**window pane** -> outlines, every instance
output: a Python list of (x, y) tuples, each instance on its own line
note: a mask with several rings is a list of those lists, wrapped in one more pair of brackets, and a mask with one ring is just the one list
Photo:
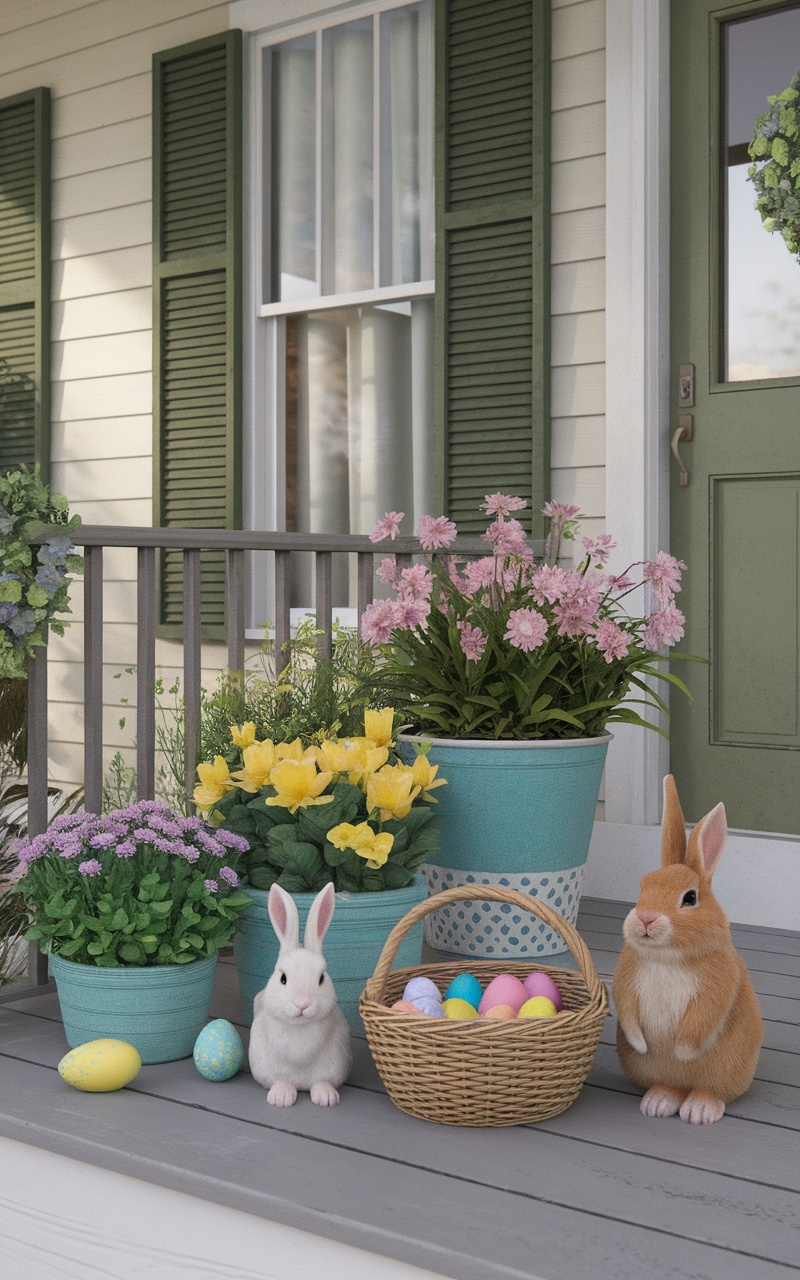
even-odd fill
[[(316, 272), (316, 68), (315, 35), (308, 35), (265, 49), (265, 80), (271, 100), (272, 137), (272, 286), (268, 295), (274, 301), (309, 298), (317, 295)], [(269, 248), (264, 259), (270, 261)]]
[(800, 44), (800, 8), (793, 8), (727, 24), (725, 45), (726, 223), (725, 267), (726, 307), (724, 381), (741, 381), (800, 375), (800, 266), (778, 233), (770, 234), (763, 228), (759, 211), (754, 208), (757, 191), (746, 175), (751, 162), (746, 149), (752, 138), (755, 119), (770, 108), (766, 96), (780, 93), (797, 73)]
[(375, 284), (373, 250), (374, 228), (373, 165), (374, 140), (373, 125), (373, 19), (367, 18), (323, 31), (322, 150), (322, 272), (323, 294), (342, 293), (372, 289)]
[(381, 142), (382, 190), (381, 223), (382, 258), (381, 283), (387, 285), (433, 279), (433, 15), (431, 2), (424, 3), (385, 13), (381, 18)]

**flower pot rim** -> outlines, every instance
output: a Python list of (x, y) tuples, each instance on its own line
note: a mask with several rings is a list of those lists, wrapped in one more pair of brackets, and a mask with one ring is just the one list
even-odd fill
[(534, 740), (520, 739), (507, 740), (473, 739), (464, 739), (444, 737), (436, 737), (421, 733), (399, 733), (398, 740), (405, 742), (428, 742), (435, 746), (499, 749), (554, 748), (594, 746), (613, 741), (614, 735), (608, 732), (594, 737), (570, 739), (538, 739)]
[[(425, 878), (419, 871), (415, 871), (414, 876), (410, 884), (397, 888), (356, 892), (341, 890), (335, 892), (335, 898), (349, 901), (373, 898), (383, 898), (388, 894), (410, 891), (419, 881), (425, 882)], [(313, 900), (316, 896), (315, 891), (290, 892), (291, 897), (295, 899), (306, 898)], [(270, 890), (258, 889), (251, 885), (243, 885), (243, 892), (268, 896)]]
[(55, 960), (61, 964), (73, 966), (82, 970), (115, 975), (123, 973), (135, 973), (139, 974), (170, 970), (189, 970), (193, 965), (207, 964), (218, 959), (218, 950), (211, 956), (196, 957), (192, 960), (182, 964), (172, 962), (167, 964), (162, 963), (144, 966), (136, 965), (101, 966), (87, 963), (63, 956), (56, 952), (48, 952), (48, 960), (51, 964)]

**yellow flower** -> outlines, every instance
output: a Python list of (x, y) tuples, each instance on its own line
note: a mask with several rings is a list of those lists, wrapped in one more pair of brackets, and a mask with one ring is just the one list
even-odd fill
[(290, 759), (282, 759), (272, 770), (270, 776), (271, 785), (275, 787), (277, 794), (265, 800), (265, 804), (286, 807), (293, 813), (300, 807), (330, 803), (334, 797), (321, 795), (334, 775), (330, 772), (318, 772), (313, 759), (301, 761)]
[(394, 836), (390, 833), (383, 833), (377, 834), (373, 833), (373, 839), (371, 843), (364, 842), (355, 846), (355, 851), (358, 856), (366, 859), (368, 869), (380, 869), (386, 862), (394, 842)]
[(314, 760), (314, 748), (311, 747), (304, 749), (300, 738), (299, 737), (290, 743), (278, 743), (275, 748), (276, 756), (277, 760), (293, 760), (299, 763), (310, 760)]
[(375, 773), (371, 774), (367, 783), (367, 810), (370, 814), (379, 807), (381, 820), (385, 821), (391, 818), (401, 819), (408, 815), (414, 800), (420, 793), (419, 785), (414, 786), (413, 771), (405, 765), (386, 765)]
[(205, 763), (199, 764), (196, 770), (201, 783), (195, 788), (193, 795), (194, 803), (202, 810), (207, 810), (221, 798), (234, 785), (230, 778), (229, 768), (224, 758), (218, 755), (212, 764)]
[(335, 847), (341, 850), (350, 848), (367, 861), (368, 869), (378, 869), (385, 864), (393, 846), (394, 836), (389, 833), (376, 834), (366, 821), (357, 826), (347, 823), (343, 823), (327, 832), (327, 837)]
[(350, 823), (342, 823), (327, 832), (327, 839), (339, 850), (344, 851), (345, 849), (354, 847), (352, 843), (355, 833), (356, 828)]
[(277, 761), (276, 750), (272, 741), (267, 739), (259, 743), (254, 743), (243, 750), (244, 769), (237, 772), (232, 775), (242, 790), (252, 793), (256, 793), (269, 783), (271, 770), (275, 767)]
[(385, 708), (379, 711), (371, 710), (365, 710), (364, 716), (365, 728), (365, 736), (370, 739), (377, 746), (389, 746), (392, 742), (392, 731), (394, 715), (394, 708)]
[[(338, 740), (324, 740), (320, 747), (315, 748), (315, 755), (319, 768), (343, 775), (349, 775), (355, 772), (360, 777), (366, 762), (367, 742), (363, 737)], [(355, 781), (351, 776), (350, 781)]]
[(236, 746), (242, 749), (249, 748), (255, 741), (256, 731), (254, 722), (245, 722), (241, 727), (234, 725), (230, 726), (231, 739)]
[(431, 766), (426, 754), (418, 754), (412, 767), (413, 782), (420, 787), (423, 800), (437, 803), (437, 798), (429, 794), (431, 790), (442, 785), (447, 785), (447, 780), (443, 778), (437, 779), (438, 765)]

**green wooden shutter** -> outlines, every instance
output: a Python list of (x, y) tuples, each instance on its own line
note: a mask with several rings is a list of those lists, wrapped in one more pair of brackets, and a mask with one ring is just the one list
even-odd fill
[(50, 366), (49, 361), (50, 327), (50, 93), (45, 87), (0, 100), (0, 473), (11, 471), (24, 462), (31, 468), (38, 463), (43, 480), (49, 479)]
[[(241, 31), (234, 30), (153, 56), (154, 209), (154, 522), (160, 526), (234, 528), (241, 526), (241, 148), (242, 144)], [(222, 553), (202, 553), (202, 619), (205, 638), (218, 638), (224, 634), (224, 562)], [(181, 556), (167, 553), (162, 560), (160, 617), (163, 634), (180, 634), (183, 594)]]
[(447, 514), (467, 533), (486, 527), (478, 506), (486, 493), (498, 490), (523, 496), (530, 502), (533, 532), (542, 531), (538, 511), (549, 496), (549, 311), (550, 0), (438, 0), (437, 35), (437, 409), (444, 446), (444, 495)]

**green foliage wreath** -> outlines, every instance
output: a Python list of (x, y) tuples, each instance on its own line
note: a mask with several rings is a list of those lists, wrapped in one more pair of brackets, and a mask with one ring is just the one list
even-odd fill
[(748, 170), (748, 177), (758, 193), (755, 205), (761, 216), (766, 231), (780, 233), (790, 251), (800, 258), (800, 100), (800, 72), (782, 93), (767, 97), (771, 109), (756, 119), (753, 139), (747, 150), (754, 162)]

